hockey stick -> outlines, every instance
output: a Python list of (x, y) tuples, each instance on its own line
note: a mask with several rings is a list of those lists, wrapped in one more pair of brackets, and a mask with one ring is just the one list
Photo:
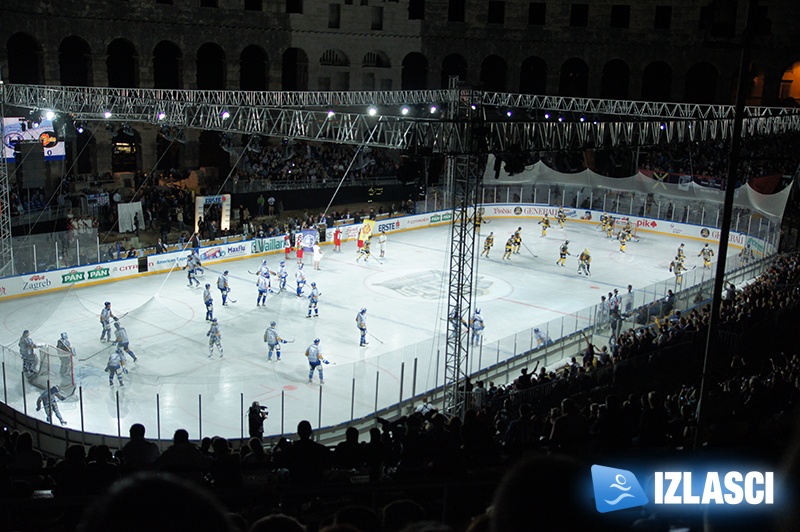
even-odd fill
[(101, 353), (109, 348), (115, 346), (112, 344), (105, 346), (96, 352), (84, 358), (78, 358), (78, 360), (82, 362), (90, 359)]
[(381, 344), (384, 344), (384, 342), (375, 336), (371, 333), (368, 332), (369, 336), (370, 336)]
[(538, 255), (535, 254), (523, 243), (520, 244), (535, 258), (538, 258)]

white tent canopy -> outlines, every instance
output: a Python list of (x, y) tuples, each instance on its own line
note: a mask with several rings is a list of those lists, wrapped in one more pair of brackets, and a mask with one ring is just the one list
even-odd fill
[[(645, 194), (654, 194), (689, 201), (709, 202), (721, 205), (724, 201), (724, 191), (701, 186), (693, 182), (682, 184), (665, 183), (638, 173), (634, 176), (622, 178), (611, 178), (600, 175), (588, 169), (577, 173), (562, 173), (548, 167), (540, 161), (531, 166), (526, 167), (524, 171), (513, 176), (508, 174), (503, 166), (500, 172), (498, 179), (494, 179), (494, 155), (490, 155), (484, 175), (484, 185), (552, 185), (592, 189), (603, 189), (615, 191)], [(782, 218), (792, 186), (786, 187), (781, 191), (770, 195), (761, 194), (746, 184), (735, 190), (734, 206), (760, 213), (774, 222), (779, 222)]]

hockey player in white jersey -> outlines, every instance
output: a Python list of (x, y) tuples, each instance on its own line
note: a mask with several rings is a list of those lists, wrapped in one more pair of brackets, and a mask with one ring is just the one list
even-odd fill
[(308, 297), (309, 301), (307, 318), (311, 318), (313, 309), (315, 318), (319, 316), (318, 311), (318, 304), (319, 298), (321, 294), (317, 287), (316, 283), (312, 281), (311, 285), (312, 289)]
[(126, 361), (122, 347), (117, 347), (116, 351), (112, 353), (109, 357), (105, 371), (109, 374), (109, 385), (113, 387), (114, 381), (113, 383), (114, 376), (116, 376), (120, 386), (124, 386), (123, 373), (127, 374), (129, 372), (124, 368)]
[(296, 291), (297, 297), (301, 297), (306, 280), (303, 270), (303, 265), (304, 264), (300, 263), (297, 268), (295, 275), (296, 279)]
[(192, 252), (187, 259), (187, 263), (184, 269), (187, 269), (188, 287), (199, 287), (200, 283), (197, 277), (197, 270), (199, 262), (199, 258)]
[(280, 336), (277, 330), (277, 322), (272, 321), (269, 328), (266, 329), (264, 336), (264, 340), (267, 344), (269, 349), (268, 354), (268, 361), (272, 361), (273, 350), (275, 353), (277, 362), (281, 360), (281, 350), (280, 345), (288, 342)]
[(329, 364), (328, 360), (324, 358), (321, 350), (319, 346), (320, 342), (320, 338), (316, 338), (310, 346), (306, 349), (305, 354), (308, 360), (310, 369), (309, 368), (308, 384), (312, 384), (315, 370), (319, 369), (319, 374), (320, 384), (324, 384), (324, 378), (322, 364)]
[(363, 307), (357, 315), (355, 320), (358, 328), (360, 332), (360, 342), (359, 347), (364, 347), (368, 345), (366, 338), (367, 333), (366, 316), (367, 309)]
[(111, 302), (107, 301), (104, 304), (104, 308), (101, 310), (100, 319), (102, 330), (100, 341), (112, 341), (111, 320), (116, 318), (113, 313), (111, 309)]
[(267, 265), (267, 260), (265, 259), (259, 267), (258, 272), (257, 270), (257, 275), (260, 276), (264, 275), (266, 272), (266, 276), (269, 278), (270, 274), (275, 274), (275, 272), (271, 271)]
[(223, 348), (221, 344), (221, 333), (219, 324), (217, 319), (213, 318), (211, 321), (211, 325), (207, 335), (209, 338), (209, 358), (213, 356), (214, 346), (218, 349), (220, 358), (223, 357)]
[(38, 361), (35, 351), (37, 344), (31, 339), (29, 330), (24, 330), (18, 344), (20, 354), (23, 361), (23, 373), (29, 380), (35, 376), (37, 371)]
[(257, 306), (266, 306), (267, 295), (269, 291), (270, 286), (268, 274), (268, 271), (266, 271), (260, 274), (256, 283), (257, 288), (258, 292), (257, 301)]
[(204, 290), (203, 295), (203, 301), (205, 305), (206, 309), (206, 321), (211, 321), (213, 318), (213, 300), (210, 289), (211, 285), (207, 283)]
[(64, 400), (65, 398), (61, 393), (59, 386), (55, 385), (41, 393), (36, 402), (36, 412), (40, 411), (43, 406), (45, 410), (47, 422), (52, 424), (52, 414), (55, 414), (62, 426), (67, 424), (61, 414), (57, 404), (58, 400)]
[(120, 322), (115, 322), (116, 333), (115, 342), (114, 342), (117, 346), (121, 348), (129, 355), (130, 355), (134, 362), (138, 360), (134, 353), (129, 347), (129, 340), (127, 332), (125, 328), (121, 326)]
[(533, 333), (534, 339), (536, 340), (537, 348), (545, 345), (549, 345), (553, 343), (550, 337), (545, 332), (541, 332), (539, 328), (534, 328)]
[(76, 355), (76, 351), (71, 345), (66, 332), (62, 332), (56, 346), (59, 351), (66, 356), (61, 356), (60, 374), (64, 376), (71, 375), (72, 369), (71, 359)]
[(480, 344), (481, 337), (485, 328), (485, 324), (483, 318), (480, 313), (480, 309), (476, 309), (471, 321), (470, 327), (472, 332), (472, 345), (476, 346)]
[(218, 289), (221, 293), (222, 301), (222, 306), (227, 306), (227, 297), (230, 290), (228, 279), (229, 270), (225, 270), (222, 275), (218, 277), (217, 284)]
[(285, 260), (280, 261), (280, 266), (278, 274), (279, 280), (279, 289), (281, 292), (285, 290), (288, 276), (288, 274), (286, 269)]

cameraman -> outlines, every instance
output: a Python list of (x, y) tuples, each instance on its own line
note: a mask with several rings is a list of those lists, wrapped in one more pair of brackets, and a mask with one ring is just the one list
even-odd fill
[(264, 430), (263, 423), (268, 417), (268, 408), (260, 405), (257, 401), (254, 401), (248, 411), (248, 420), (250, 437), (255, 437), (263, 440), (263, 434)]

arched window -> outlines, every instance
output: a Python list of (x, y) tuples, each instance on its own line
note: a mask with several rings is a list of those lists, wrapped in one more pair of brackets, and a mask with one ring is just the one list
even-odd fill
[(672, 69), (666, 62), (660, 61), (656, 61), (647, 65), (643, 71), (642, 80), (642, 100), (647, 101), (662, 102), (669, 101), (671, 96), (672, 73)]
[(449, 79), (452, 76), (458, 76), (461, 81), (468, 81), (467, 70), (467, 62), (465, 58), (458, 54), (450, 54), (443, 59), (441, 71), (441, 89), (448, 89)]
[(226, 87), (226, 70), (225, 53), (221, 46), (215, 43), (205, 43), (198, 49), (196, 61), (197, 61), (197, 76), (196, 81), (198, 90), (224, 90)]
[(59, 47), (59, 58), (60, 80), (62, 86), (90, 86), (92, 82), (91, 55), (91, 50), (87, 42), (81, 38), (76, 36), (69, 36), (62, 40)]
[(349, 60), (347, 56), (343, 51), (335, 49), (329, 49), (324, 52), (320, 58), (320, 65), (325, 66), (349, 66)]
[(240, 69), (240, 90), (253, 91), (263, 91), (268, 90), (268, 78), (269, 62), (267, 53), (262, 47), (255, 45), (249, 45), (242, 50), (239, 61)]
[(497, 55), (490, 55), (484, 59), (481, 65), (480, 76), (480, 81), (485, 91), (506, 92), (507, 66), (506, 61)]
[(780, 100), (794, 100), (795, 104), (800, 103), (800, 61), (798, 61), (789, 66), (784, 73), (782, 77), (779, 96)]
[(423, 54), (414, 52), (405, 56), (402, 65), (402, 71), (401, 88), (407, 90), (418, 90), (427, 89), (428, 60)]
[(288, 48), (282, 55), (282, 90), (287, 91), (303, 91), (308, 90), (308, 58), (304, 50), (297, 48)]
[(183, 62), (182, 53), (179, 47), (175, 43), (168, 41), (161, 41), (155, 47), (153, 51), (153, 66), (154, 88), (161, 89), (181, 89), (183, 85), (183, 74), (182, 70)]
[(687, 72), (686, 77), (684, 101), (689, 103), (708, 104), (714, 104), (717, 100), (717, 90), (719, 74), (714, 66), (707, 62), (702, 62), (692, 66)]
[(620, 59), (614, 59), (609, 61), (604, 65), (601, 82), (601, 92), (600, 97), (607, 99), (627, 99), (629, 94), (629, 84), (630, 70), (628, 64), (624, 61)]
[(578, 58), (571, 58), (562, 64), (561, 71), (559, 93), (562, 96), (577, 97), (586, 97), (588, 94), (588, 66), (586, 62)]
[(15, 33), (7, 41), (8, 66), (9, 82), (17, 84), (44, 84), (42, 53), (42, 49), (40, 44), (36, 39), (29, 35), (24, 33)]
[(107, 49), (107, 54), (106, 63), (109, 87), (126, 88), (133, 88), (138, 87), (138, 81), (139, 77), (138, 68), (138, 55), (134, 46), (130, 41), (123, 39), (116, 39), (110, 43)]
[(522, 63), (520, 69), (520, 92), (524, 94), (535, 94), (540, 95), (545, 94), (547, 77), (547, 66), (545, 61), (541, 57), (532, 56), (525, 59)]

